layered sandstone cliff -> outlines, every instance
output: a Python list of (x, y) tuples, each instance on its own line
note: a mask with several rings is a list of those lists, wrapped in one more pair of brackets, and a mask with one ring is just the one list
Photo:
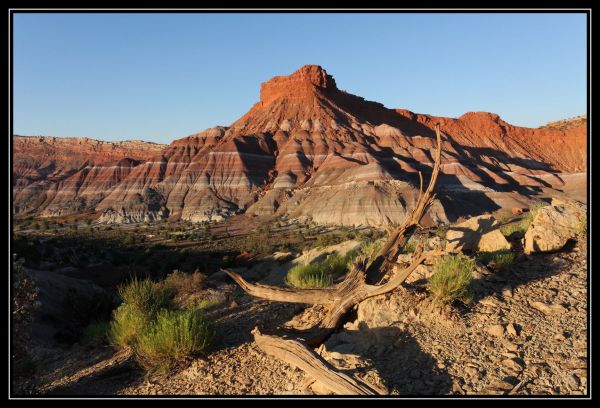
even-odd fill
[[(151, 157), (131, 157), (142, 162), (121, 163), (117, 173), (81, 169), (46, 188), (38, 182), (35, 195), (22, 180), (27, 173), (44, 180), (52, 177), (35, 174), (43, 168), (21, 164), (13, 177), (17, 210), (45, 214), (56, 214), (54, 202), (64, 211), (96, 210), (104, 222), (135, 222), (169, 217), (197, 221), (218, 219), (241, 212), (258, 215), (278, 213), (298, 217), (309, 217), (320, 223), (379, 225), (402, 221), (417, 197), (420, 171), (426, 177), (431, 170), (435, 123), (439, 123), (443, 133), (443, 160), (437, 200), (428, 217), (440, 220), (497, 209), (510, 199), (528, 200), (546, 188), (558, 188), (565, 184), (565, 173), (586, 172), (586, 124), (564, 129), (533, 129), (513, 126), (491, 113), (468, 113), (456, 119), (417, 114), (401, 109), (393, 110), (338, 89), (334, 78), (319, 66), (308, 65), (288, 76), (275, 77), (261, 85), (259, 101), (243, 116), (228, 127), (216, 127), (176, 141), (164, 148), (150, 149)], [(48, 197), (41, 203), (35, 202), (34, 195)], [(101, 172), (105, 183), (94, 182)]]
[(122, 181), (134, 167), (161, 151), (166, 146), (158, 144), (139, 141), (109, 142), (95, 140), (87, 138), (62, 138), (38, 136), (34, 137), (14, 136), (12, 140), (13, 146), (13, 206), (15, 213), (35, 213), (47, 216), (68, 214), (91, 209), (103, 199), (111, 188)]

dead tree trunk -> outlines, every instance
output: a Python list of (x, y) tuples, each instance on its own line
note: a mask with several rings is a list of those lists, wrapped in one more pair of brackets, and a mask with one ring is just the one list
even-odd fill
[[(390, 292), (402, 284), (414, 270), (430, 256), (436, 256), (437, 252), (424, 252), (424, 243), (420, 241), (413, 255), (412, 263), (400, 271), (397, 260), (404, 247), (417, 228), (424, 214), (435, 198), (433, 192), (440, 169), (442, 141), (439, 126), (436, 125), (437, 146), (434, 157), (435, 161), (431, 178), (427, 189), (423, 192), (423, 179), (420, 173), (420, 192), (418, 201), (410, 214), (400, 226), (390, 231), (388, 239), (372, 261), (363, 257), (356, 261), (342, 282), (330, 288), (322, 289), (301, 290), (275, 287), (249, 283), (239, 275), (229, 270), (223, 270), (243, 289), (252, 296), (267, 300), (287, 302), (324, 305), (329, 310), (320, 322), (308, 330), (294, 330), (279, 328), (279, 332), (295, 337), (296, 340), (279, 339), (275, 343), (271, 337), (269, 346), (262, 348), (268, 353), (302, 369), (310, 375), (319, 375), (319, 381), (326, 377), (328, 381), (336, 382), (329, 387), (335, 392), (361, 392), (370, 388), (363, 384), (355, 388), (349, 388), (347, 380), (333, 374), (322, 374), (325, 366), (317, 361), (311, 360), (311, 364), (306, 365), (306, 360), (299, 361), (296, 353), (300, 353), (304, 356), (316, 356), (304, 345), (315, 347), (324, 342), (340, 324), (344, 317), (352, 308), (368, 298)], [(259, 336), (257, 342), (261, 341), (266, 344), (264, 338)], [(298, 347), (306, 349), (300, 352)]]
[(375, 395), (379, 393), (367, 385), (352, 378), (345, 374), (340, 372), (307, 347), (297, 340), (289, 340), (279, 337), (262, 334), (257, 327), (253, 331), (254, 339), (258, 346), (268, 354), (272, 355), (304, 371), (313, 378), (317, 379), (326, 387), (335, 394), (354, 395)]

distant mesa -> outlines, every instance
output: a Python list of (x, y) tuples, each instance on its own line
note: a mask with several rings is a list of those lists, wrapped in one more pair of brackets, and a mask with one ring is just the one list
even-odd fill
[(387, 107), (338, 89), (335, 79), (318, 65), (307, 65), (286, 76), (276, 76), (261, 84), (259, 100), (246, 114), (228, 126), (217, 126), (163, 145), (135, 141), (103, 142), (85, 138), (33, 137), (13, 136), (13, 200), (15, 215), (52, 216), (94, 211), (98, 220), (105, 222), (135, 222), (162, 219), (181, 219), (193, 221), (219, 220), (241, 213), (258, 216), (275, 214), (312, 220), (321, 224), (380, 225), (402, 221), (418, 197), (419, 171), (427, 178), (432, 166), (431, 149), (435, 147), (434, 128), (438, 123), (444, 136), (442, 174), (438, 183), (437, 199), (427, 215), (428, 220), (448, 221), (467, 215), (476, 215), (502, 207), (522, 207), (542, 194), (568, 194), (578, 197), (585, 196), (586, 146), (587, 120), (585, 116), (551, 123), (536, 129), (510, 125), (494, 113), (468, 112), (457, 118), (440, 117)]

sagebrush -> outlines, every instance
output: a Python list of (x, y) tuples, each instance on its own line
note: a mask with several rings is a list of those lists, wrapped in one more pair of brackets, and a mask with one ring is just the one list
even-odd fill
[(462, 301), (464, 303), (470, 303), (472, 299), (472, 295), (470, 289), (470, 285), (472, 281), (475, 268), (475, 261), (465, 256), (459, 255), (450, 255), (440, 260), (434, 268), (434, 272), (428, 281), (428, 289), (437, 303), (448, 304), (456, 300)]
[(175, 365), (186, 362), (193, 356), (200, 355), (206, 353), (216, 335), (215, 327), (211, 321), (206, 317), (201, 309), (192, 309), (183, 311), (176, 311), (164, 310), (158, 313), (155, 321), (140, 336), (137, 344), (136, 351), (143, 365), (150, 370), (166, 371)]

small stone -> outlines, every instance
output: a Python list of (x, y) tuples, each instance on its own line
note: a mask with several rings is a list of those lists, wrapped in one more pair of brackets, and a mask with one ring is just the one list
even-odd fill
[(499, 324), (498, 324), (488, 327), (487, 332), (492, 335), (498, 337), (503, 337), (504, 335), (505, 330), (503, 325)]
[(561, 314), (567, 311), (567, 309), (563, 306), (559, 304), (548, 304), (540, 302), (532, 302), (531, 305), (532, 307), (546, 315), (552, 315)]
[(479, 371), (474, 367), (466, 367), (464, 370), (465, 374), (470, 378), (475, 378), (479, 377)]
[(520, 363), (519, 359), (515, 358), (506, 358), (508, 359), (502, 360), (501, 364), (506, 367), (512, 370), (519, 372), (523, 370), (523, 366)]
[(572, 375), (567, 378), (567, 385), (573, 390), (577, 389), (579, 388), (581, 383), (579, 378), (575, 375)]
[(504, 343), (505, 348), (510, 351), (515, 352), (519, 351), (518, 350), (518, 346), (515, 344), (507, 341), (507, 342)]
[(454, 382), (452, 386), (452, 391), (456, 394), (465, 395), (465, 392), (457, 382)]
[(502, 291), (502, 296), (505, 298), (511, 298), (513, 297), (513, 293), (512, 288), (508, 287), (509, 288), (504, 288)]
[(511, 323), (507, 325), (506, 330), (511, 336), (518, 336), (517, 328), (515, 324), (513, 323)]
[(561, 333), (559, 333), (554, 336), (554, 338), (555, 340), (560, 341), (561, 341), (561, 342), (566, 340), (566, 337)]
[(286, 391), (292, 391), (294, 388), (294, 384), (290, 382), (288, 383), (287, 383), (285, 387)]

